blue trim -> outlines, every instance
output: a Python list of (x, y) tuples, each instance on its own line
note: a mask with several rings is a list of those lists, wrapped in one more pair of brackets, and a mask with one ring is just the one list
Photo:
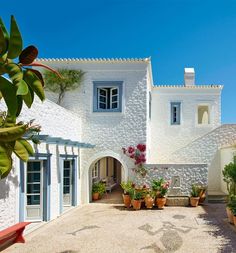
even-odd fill
[(23, 222), (25, 219), (25, 167), (24, 162), (20, 161), (20, 168), (19, 191), (20, 189), (19, 194), (19, 222)]
[[(94, 81), (93, 84), (93, 112), (122, 112), (122, 107), (123, 89), (123, 81)], [(98, 88), (105, 88), (107, 87), (111, 87), (118, 88), (119, 100), (119, 108), (115, 109), (102, 109), (98, 108)]]
[[(181, 118), (180, 120), (181, 115), (180, 110), (181, 112), (181, 103), (179, 102), (171, 102), (171, 125), (180, 125), (180, 124)], [(174, 121), (174, 107), (178, 108), (177, 109), (176, 114), (176, 121)]]
[[(36, 153), (35, 156), (31, 156), (28, 161), (41, 160), (43, 161), (43, 217), (42, 217), (44, 221), (49, 221), (51, 216), (50, 213), (50, 208), (51, 182), (51, 163), (50, 158), (52, 154), (48, 153)], [(20, 161), (20, 181), (19, 202), (19, 221), (25, 221), (26, 216), (25, 213), (25, 178), (26, 164), (28, 163), (22, 163), (24, 162)]]

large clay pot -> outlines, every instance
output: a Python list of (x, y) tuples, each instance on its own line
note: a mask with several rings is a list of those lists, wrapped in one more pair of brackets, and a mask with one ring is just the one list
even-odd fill
[(233, 216), (234, 226), (236, 226), (236, 216)]
[(153, 208), (154, 200), (153, 198), (149, 196), (150, 197), (146, 197), (145, 200), (145, 204), (146, 208), (150, 209)]
[(131, 200), (130, 195), (126, 194), (123, 194), (123, 201), (126, 208), (129, 208), (131, 205)]
[(232, 224), (234, 224), (234, 216), (230, 208), (228, 207), (227, 206), (226, 210), (228, 218), (228, 221)]
[(156, 200), (156, 204), (159, 209), (163, 209), (166, 203), (166, 198), (164, 197), (157, 197)]
[(92, 199), (94, 200), (98, 200), (99, 198), (99, 193), (97, 192), (92, 194)]
[(133, 209), (138, 210), (140, 210), (141, 206), (141, 200), (134, 200), (136, 199), (132, 200)]
[(197, 207), (199, 202), (200, 197), (190, 197), (190, 205), (193, 207)]

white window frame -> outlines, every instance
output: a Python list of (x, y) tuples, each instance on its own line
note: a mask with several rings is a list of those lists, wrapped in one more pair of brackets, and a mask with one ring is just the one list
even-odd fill
[(95, 163), (94, 167), (92, 169), (92, 179), (98, 178), (99, 174), (98, 176), (99, 166), (98, 162), (96, 163)]

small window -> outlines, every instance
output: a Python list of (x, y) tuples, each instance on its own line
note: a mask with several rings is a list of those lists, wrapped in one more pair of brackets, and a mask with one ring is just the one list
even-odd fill
[(209, 106), (205, 105), (199, 105), (198, 108), (198, 124), (203, 125), (211, 124), (210, 123), (209, 110)]
[(93, 111), (96, 112), (121, 112), (122, 106), (122, 82), (104, 82), (98, 81), (100, 82), (94, 82), (94, 92)]
[(92, 176), (93, 180), (94, 178), (98, 178), (99, 171), (98, 173), (99, 169), (99, 162), (95, 163), (95, 164), (92, 170)]
[(181, 103), (179, 102), (172, 102), (171, 105), (171, 125), (180, 125), (180, 115)]

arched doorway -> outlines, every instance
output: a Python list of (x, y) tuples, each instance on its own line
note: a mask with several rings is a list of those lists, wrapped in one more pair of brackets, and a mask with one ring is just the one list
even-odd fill
[[(102, 198), (95, 202), (100, 203), (106, 203), (115, 204), (122, 203), (122, 199), (121, 197), (122, 191), (120, 185), (120, 184), (124, 179), (123, 180), (124, 174), (124, 170), (121, 163), (115, 158), (110, 156), (106, 156), (101, 158), (92, 164), (89, 172), (90, 182), (91, 188), (90, 192), (92, 192), (92, 185), (99, 182), (105, 185), (106, 191), (106, 192), (102, 197)], [(93, 202), (91, 197), (90, 196), (91, 202)]]

